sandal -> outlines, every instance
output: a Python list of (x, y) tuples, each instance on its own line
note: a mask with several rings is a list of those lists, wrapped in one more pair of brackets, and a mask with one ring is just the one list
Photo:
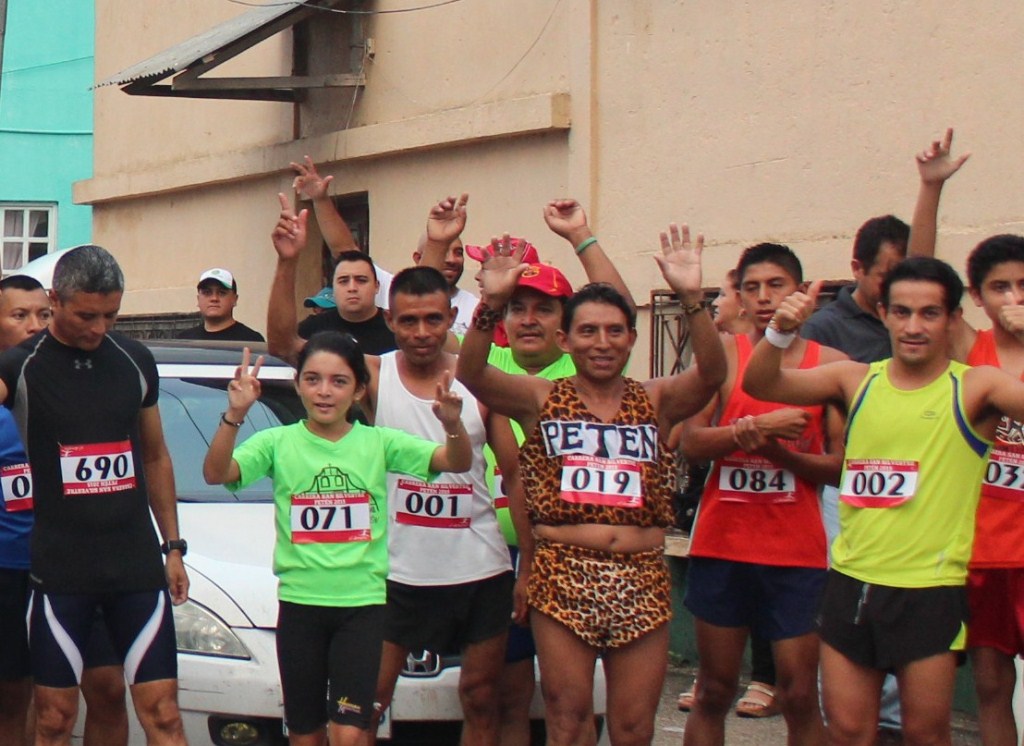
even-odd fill
[(779, 708), (775, 700), (775, 694), (774, 687), (758, 682), (751, 681), (748, 685), (744, 694), (737, 702), (735, 710), (737, 716), (747, 718), (766, 718), (779, 714)]
[(696, 682), (694, 682), (688, 690), (679, 694), (677, 705), (679, 711), (688, 712), (693, 708), (695, 700), (695, 690)]

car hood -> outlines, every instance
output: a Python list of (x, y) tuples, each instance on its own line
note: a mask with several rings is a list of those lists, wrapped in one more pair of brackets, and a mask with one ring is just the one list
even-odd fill
[(277, 616), (277, 580), (272, 571), (272, 561), (275, 538), (273, 505), (269, 503), (178, 503), (180, 534), (188, 540), (187, 565), (191, 574), (200, 573), (209, 583), (193, 582), (192, 600), (209, 608), (230, 624), (238, 626), (237, 612), (224, 606), (233, 602), (255, 627), (275, 628)]

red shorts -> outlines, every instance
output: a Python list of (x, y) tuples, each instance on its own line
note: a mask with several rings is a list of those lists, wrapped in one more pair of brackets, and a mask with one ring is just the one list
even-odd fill
[(969, 570), (967, 585), (970, 614), (967, 641), (967, 649), (983, 647), (993, 648), (1009, 656), (1024, 654), (1024, 568), (982, 568)]

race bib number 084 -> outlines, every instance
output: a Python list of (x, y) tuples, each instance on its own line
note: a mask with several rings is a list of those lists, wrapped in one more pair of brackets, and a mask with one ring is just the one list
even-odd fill
[(338, 492), (336, 493), (300, 494), (292, 496), (290, 513), (292, 544), (368, 542), (371, 538), (371, 514), (369, 493), (363, 492)]
[(765, 504), (776, 504), (795, 503), (796, 481), (792, 472), (776, 467), (768, 461), (741, 462), (725, 460), (722, 464), (719, 476), (719, 493), (722, 501)]
[(918, 478), (919, 464), (915, 461), (879, 460), (861, 460), (847, 459), (840, 494), (842, 501), (855, 507), (874, 508), (892, 508), (908, 502), (915, 496)]
[(567, 502), (581, 504), (591, 504), (622, 508), (639, 508), (643, 506), (644, 500), (641, 465), (635, 461), (627, 459), (608, 459), (596, 457), (565, 455), (562, 462), (561, 498)]

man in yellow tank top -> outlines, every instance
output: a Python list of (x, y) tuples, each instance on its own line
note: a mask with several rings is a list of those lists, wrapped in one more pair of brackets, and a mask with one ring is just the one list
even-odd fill
[(949, 744), (955, 653), (962, 645), (966, 608), (965, 585), (978, 493), (988, 451), (1001, 416), (1024, 416), (1024, 383), (993, 367), (969, 368), (948, 358), (951, 328), (959, 320), (963, 283), (949, 264), (931, 258), (912, 258), (898, 264), (882, 285), (881, 315), (891, 337), (894, 358), (876, 363), (839, 362), (809, 370), (781, 369), (782, 351), (812, 311), (819, 284), (784, 301), (749, 364), (743, 388), (757, 398), (795, 405), (836, 403), (848, 413), (845, 462), (841, 483), (840, 533), (832, 549), (834, 560), (820, 614), (823, 690), (830, 744), (872, 744), (876, 733), (879, 691), (885, 672), (894, 671), (899, 681), (904, 720), (904, 744)]

